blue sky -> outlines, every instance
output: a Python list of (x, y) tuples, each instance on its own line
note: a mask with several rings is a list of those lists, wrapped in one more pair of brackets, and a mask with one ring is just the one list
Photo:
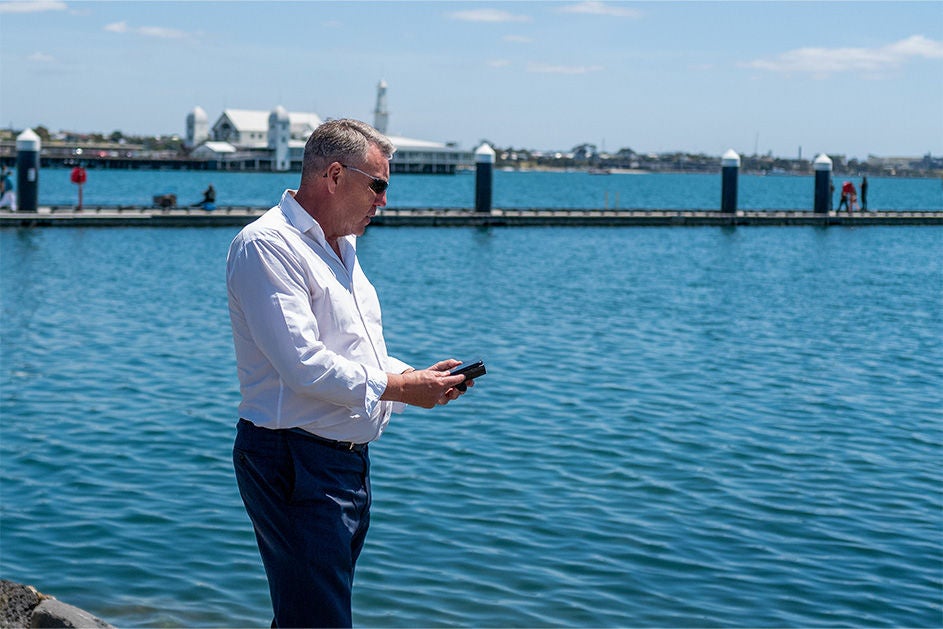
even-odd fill
[(626, 146), (640, 152), (688, 151), (719, 155), (731, 147), (743, 154), (815, 157), (820, 152), (851, 157), (943, 154), (943, 1), (930, 2), (709, 2), (483, 1), (292, 2), (4, 1), (0, 1), (0, 125), (18, 129), (42, 124), (51, 129), (149, 134), (183, 134), (186, 113), (199, 104), (214, 122), (224, 108), (310, 110), (324, 117), (351, 116), (371, 121), (377, 82), (388, 82), (389, 133), (474, 147), (484, 139), (502, 146), (564, 151), (587, 141), (613, 152)]

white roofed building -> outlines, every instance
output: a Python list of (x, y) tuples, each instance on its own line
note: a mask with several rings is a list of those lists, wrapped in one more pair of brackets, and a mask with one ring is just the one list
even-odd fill
[(305, 142), (314, 130), (322, 123), (322, 119), (315, 113), (310, 113), (288, 112), (292, 139), (298, 140)]
[(396, 150), (390, 163), (391, 173), (438, 174), (453, 174), (458, 170), (464, 168), (470, 168), (474, 162), (474, 152), (459, 149), (454, 144), (420, 140), (393, 135), (388, 135)]
[[(197, 106), (187, 117), (187, 145), (193, 157), (207, 161), (206, 167), (211, 169), (244, 170), (301, 171), (304, 147), (309, 136), (323, 121), (316, 113), (290, 112), (280, 105), (269, 111), (234, 109), (225, 109), (207, 133), (206, 113)], [(394, 135), (388, 135), (396, 148), (391, 164), (391, 173), (454, 174), (457, 170), (472, 167), (474, 163), (474, 152), (459, 149), (455, 144), (421, 140)], [(386, 107), (386, 83), (381, 81), (378, 86), (374, 126), (385, 133), (389, 117)]]
[(225, 155), (231, 155), (236, 153), (236, 148), (231, 144), (227, 142), (211, 141), (206, 141), (191, 152), (191, 156), (202, 158), (220, 158)]
[(238, 149), (245, 149), (268, 148), (268, 121), (270, 112), (254, 110), (232, 109), (225, 109), (213, 126), (211, 132), (212, 140), (228, 142)]

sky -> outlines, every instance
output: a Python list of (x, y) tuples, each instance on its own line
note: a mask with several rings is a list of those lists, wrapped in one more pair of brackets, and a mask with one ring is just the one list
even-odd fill
[(691, 152), (718, 156), (731, 148), (743, 155), (764, 154), (811, 159), (820, 153), (853, 157), (943, 155), (943, 1), (620, 2), (588, 0), (475, 2), (428, 1), (116, 1), (0, 0), (0, 127), (18, 129), (42, 125), (52, 130), (150, 135), (184, 134), (186, 116), (196, 105), (205, 109), (212, 125), (225, 108), (314, 112), (323, 118), (356, 117), (372, 123), (378, 82), (388, 83), (389, 134), (476, 147), (484, 140), (499, 146), (561, 152), (587, 142), (612, 153), (626, 147), (640, 153)]

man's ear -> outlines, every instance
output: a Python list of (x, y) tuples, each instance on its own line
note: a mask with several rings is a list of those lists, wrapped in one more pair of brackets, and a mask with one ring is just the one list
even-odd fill
[(343, 168), (339, 162), (331, 163), (323, 177), (327, 179), (327, 188), (330, 193), (334, 193), (338, 185), (341, 172)]

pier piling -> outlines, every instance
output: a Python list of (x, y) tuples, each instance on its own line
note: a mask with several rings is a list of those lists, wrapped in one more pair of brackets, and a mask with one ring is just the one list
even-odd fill
[(39, 177), (41, 141), (38, 135), (31, 129), (27, 128), (17, 136), (16, 143), (17, 159), (16, 157), (17, 180), (16, 190), (18, 211), (25, 212), (36, 212), (38, 207), (38, 181)]
[(475, 212), (491, 212), (492, 206), (493, 174), (494, 164), (496, 160), (496, 153), (488, 144), (483, 144), (475, 151), (476, 167), (476, 185), (475, 208)]
[(738, 185), (738, 175), (741, 162), (740, 157), (733, 149), (729, 149), (722, 157), (722, 183), (721, 206), (721, 212), (726, 213), (735, 213), (737, 209)]
[(819, 214), (827, 214), (831, 209), (832, 192), (831, 185), (832, 161), (827, 155), (823, 153), (816, 158), (813, 163), (815, 174), (814, 205), (814, 213)]

